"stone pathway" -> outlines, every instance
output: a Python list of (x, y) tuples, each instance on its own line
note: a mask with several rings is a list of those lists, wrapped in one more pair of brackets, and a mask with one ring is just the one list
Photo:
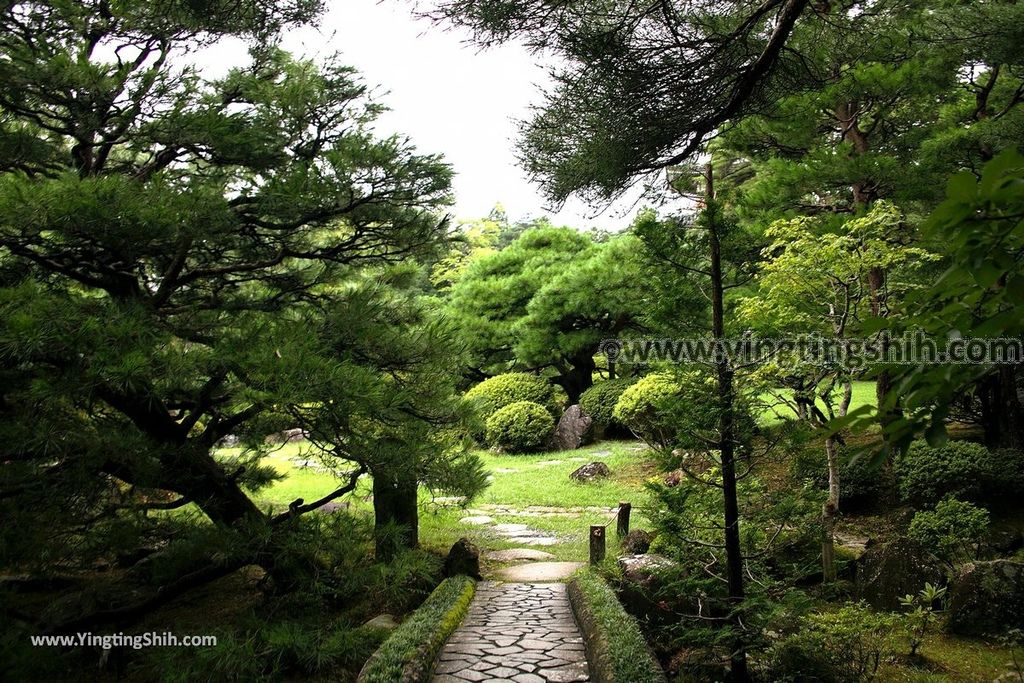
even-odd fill
[(582, 636), (572, 614), (565, 583), (504, 583), (482, 582), (477, 585), (476, 593), (463, 623), (452, 635), (441, 650), (432, 683), (464, 683), (468, 681), (487, 683), (577, 683), (590, 681)]

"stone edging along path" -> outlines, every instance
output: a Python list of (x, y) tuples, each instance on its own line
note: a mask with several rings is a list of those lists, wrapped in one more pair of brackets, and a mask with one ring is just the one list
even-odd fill
[(431, 683), (464, 683), (468, 681), (487, 683), (582, 683), (591, 681), (582, 634), (573, 616), (566, 585), (561, 583), (510, 583), (480, 582), (463, 623), (441, 648)]

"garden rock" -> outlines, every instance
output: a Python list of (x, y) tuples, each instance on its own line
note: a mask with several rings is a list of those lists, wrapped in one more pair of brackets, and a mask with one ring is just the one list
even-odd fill
[(578, 403), (568, 407), (561, 417), (552, 435), (550, 445), (551, 449), (560, 451), (577, 449), (591, 438), (593, 423), (591, 418), (584, 413)]
[(957, 634), (976, 636), (1005, 634), (1009, 629), (1024, 628), (1024, 563), (1010, 560), (996, 560), (965, 565), (951, 587), (949, 602), (949, 629)]
[(580, 483), (585, 483), (610, 476), (610, 470), (606, 464), (602, 462), (592, 462), (582, 466), (570, 474), (571, 479)]
[(453, 544), (444, 562), (443, 573), (446, 578), (457, 575), (466, 575), (476, 579), (480, 579), (479, 550), (468, 538), (463, 537)]
[(617, 562), (622, 574), (624, 581), (641, 585), (650, 585), (659, 571), (671, 568), (675, 565), (673, 561), (663, 556), (655, 554), (634, 554), (619, 557)]
[(269, 435), (265, 438), (265, 442), (269, 444), (279, 444), (297, 442), (306, 440), (308, 436), (307, 432), (300, 428), (288, 429)]
[(377, 616), (369, 620), (362, 625), (365, 627), (389, 630), (393, 630), (398, 627), (398, 623), (395, 619), (393, 615), (385, 613)]
[(889, 543), (871, 546), (864, 553), (858, 562), (856, 582), (858, 597), (877, 609), (897, 611), (902, 609), (900, 599), (909, 594), (917, 594), (927, 582), (938, 585), (944, 583), (945, 575), (940, 565), (926, 549), (908, 540), (900, 539)]
[(649, 551), (653, 538), (653, 534), (641, 529), (630, 531), (622, 541), (622, 547), (624, 552), (630, 555), (642, 555)]
[(511, 549), (492, 551), (485, 555), (486, 559), (498, 562), (532, 561), (542, 561), (555, 559), (555, 555), (547, 552), (529, 548), (514, 548)]

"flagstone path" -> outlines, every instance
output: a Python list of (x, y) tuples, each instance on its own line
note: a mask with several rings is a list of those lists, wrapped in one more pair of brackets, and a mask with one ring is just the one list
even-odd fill
[(512, 583), (480, 582), (463, 624), (452, 635), (441, 650), (432, 683), (463, 683), (467, 681), (487, 683), (580, 683), (590, 681), (582, 635), (572, 613), (565, 583)]

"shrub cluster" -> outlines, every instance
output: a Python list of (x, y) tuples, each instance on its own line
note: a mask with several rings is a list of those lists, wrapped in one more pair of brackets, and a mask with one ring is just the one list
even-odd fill
[(984, 502), (986, 498), (1006, 492), (1006, 483), (1001, 474), (1003, 468), (992, 453), (981, 444), (963, 441), (952, 441), (940, 446), (930, 446), (921, 440), (913, 443), (905, 454), (894, 462), (901, 499), (918, 507), (930, 507), (949, 496), (964, 500)]
[(766, 681), (833, 681), (837, 683), (857, 683), (874, 678), (881, 662), (892, 656), (889, 634), (899, 619), (892, 615), (876, 614), (863, 605), (849, 604), (834, 612), (810, 615), (803, 619), (798, 630), (774, 645), (768, 652)]
[(623, 426), (613, 416), (614, 409), (624, 391), (637, 381), (631, 377), (598, 382), (582, 394), (579, 401), (582, 410), (593, 420), (594, 424), (604, 429), (617, 426)]
[(667, 418), (665, 404), (680, 393), (680, 386), (672, 374), (659, 372), (647, 375), (625, 389), (621, 394), (612, 412), (613, 419), (625, 425), (646, 440), (667, 442), (671, 440), (674, 429)]
[(933, 510), (917, 512), (912, 519), (907, 536), (930, 550), (939, 558), (951, 564), (961, 560), (969, 559), (973, 554), (971, 549), (973, 544), (978, 543), (988, 528), (990, 520), (988, 511), (972, 504), (951, 498), (947, 498), (937, 504)]
[(486, 421), (486, 438), (488, 445), (507, 452), (518, 453), (535, 451), (545, 446), (555, 426), (552, 416), (544, 406), (532, 401), (519, 401), (505, 406), (492, 414)]
[[(867, 457), (852, 459), (846, 449), (840, 446), (838, 455), (840, 462), (839, 474), (841, 495), (840, 507), (848, 509), (862, 507), (891, 494), (895, 486), (892, 469), (885, 466), (873, 466)], [(790, 464), (790, 475), (797, 483), (806, 481), (823, 490), (828, 488), (828, 472), (825, 453), (821, 443), (815, 442), (799, 448)]]

